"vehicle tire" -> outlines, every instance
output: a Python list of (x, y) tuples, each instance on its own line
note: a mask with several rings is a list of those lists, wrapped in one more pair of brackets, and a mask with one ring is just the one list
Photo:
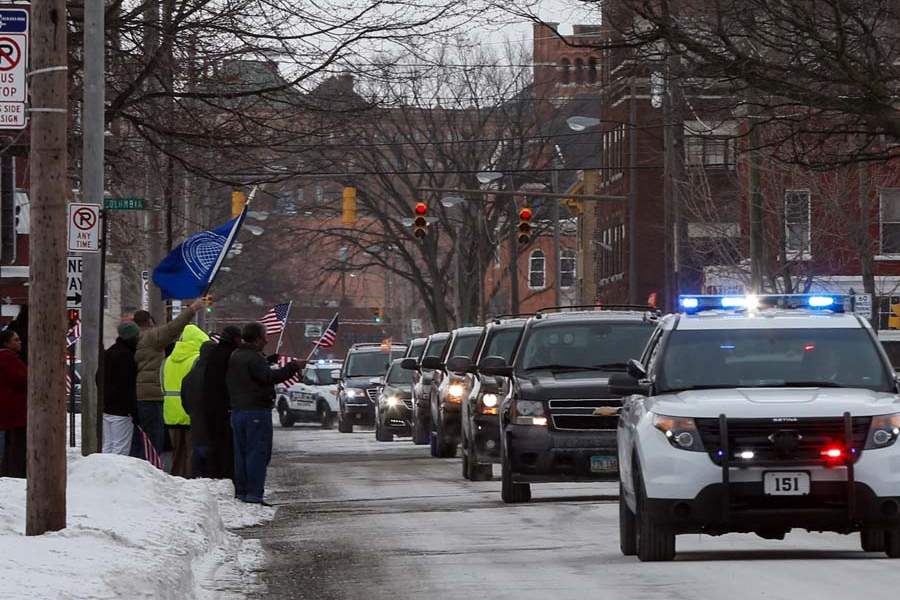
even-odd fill
[(504, 503), (510, 504), (519, 503), (525, 503), (531, 501), (531, 490), (529, 484), (515, 483), (512, 478), (511, 465), (504, 454), (502, 465), (501, 486), (501, 497)]
[(884, 530), (874, 529), (865, 529), (860, 532), (861, 538), (861, 547), (864, 552), (886, 552), (886, 533)]
[(462, 474), (463, 478), (467, 480), (471, 480), (470, 467), (470, 462), (468, 452), (464, 445), (461, 452), (462, 456)]
[(279, 423), (282, 427), (289, 428), (293, 427), (295, 423), (295, 420), (281, 403), (278, 408)]
[(661, 562), (674, 560), (676, 551), (675, 536), (674, 532), (657, 525), (647, 513), (646, 506), (646, 494), (644, 490), (642, 479), (639, 469), (635, 468), (633, 474), (637, 497), (637, 556), (641, 562)]
[(888, 530), (884, 532), (884, 542), (885, 546), (884, 551), (889, 558), (900, 558), (900, 529), (894, 529), (892, 530)]
[(416, 445), (424, 445), (429, 443), (429, 436), (427, 431), (420, 419), (418, 419), (414, 414), (413, 419), (411, 435), (413, 443)]
[(430, 453), (433, 458), (439, 458), (438, 448), (437, 443), (437, 438), (436, 433), (432, 431), (429, 437)]
[(328, 405), (325, 401), (321, 400), (318, 403), (318, 416), (321, 429), (332, 429), (334, 426), (334, 413), (332, 413)]
[(345, 417), (343, 413), (340, 413), (338, 420), (338, 431), (341, 433), (353, 433), (353, 423), (348, 421)]
[(458, 443), (454, 440), (447, 440), (442, 434), (440, 430), (443, 421), (442, 417), (442, 413), (439, 412), (437, 425), (432, 432), (432, 439), (436, 438), (437, 453), (437, 457), (442, 458), (455, 458), (457, 454), (457, 449)]
[(375, 428), (375, 436), (377, 441), (382, 442), (392, 442), (394, 437), (392, 433), (385, 430), (381, 422), (382, 421), (376, 421)]
[(477, 463), (473, 457), (470, 461), (470, 479), (473, 481), (489, 481), (493, 480), (493, 471), (492, 464), (483, 464)]
[(637, 525), (635, 515), (628, 506), (620, 482), (619, 497), (619, 527), (620, 549), (624, 556), (633, 556), (637, 554), (638, 550)]

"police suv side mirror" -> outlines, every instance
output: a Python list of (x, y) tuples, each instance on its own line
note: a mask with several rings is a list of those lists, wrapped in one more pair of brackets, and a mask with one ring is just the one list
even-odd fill
[(401, 368), (407, 370), (419, 371), (419, 363), (415, 358), (409, 357), (403, 359), (401, 363)]
[(420, 366), (421, 369), (436, 370), (441, 370), (444, 366), (439, 357), (431, 356), (427, 356), (422, 359)]
[(463, 374), (469, 372), (471, 365), (471, 359), (464, 356), (456, 356), (449, 359), (446, 365), (448, 371), (458, 374)]
[(512, 366), (506, 364), (505, 359), (499, 356), (490, 356), (481, 360), (477, 367), (477, 371), (482, 374), (492, 376), (510, 377), (513, 371)]
[(646, 384), (641, 384), (638, 379), (634, 378), (630, 374), (620, 373), (614, 373), (609, 377), (608, 384), (609, 392), (618, 396), (645, 395), (648, 393), (649, 389)]
[(647, 378), (647, 373), (643, 365), (639, 361), (634, 359), (630, 359), (627, 364), (627, 374), (632, 378), (636, 380), (642, 380)]

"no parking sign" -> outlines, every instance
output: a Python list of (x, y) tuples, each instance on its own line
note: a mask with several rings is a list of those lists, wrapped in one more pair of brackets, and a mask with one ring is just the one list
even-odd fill
[(0, 129), (23, 129), (27, 123), (26, 112), (27, 90), (26, 82), (27, 56), (29, 45), (29, 12), (22, 8), (0, 8)]

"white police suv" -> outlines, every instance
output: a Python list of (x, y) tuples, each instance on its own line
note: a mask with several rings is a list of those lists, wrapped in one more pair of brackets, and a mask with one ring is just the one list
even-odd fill
[(624, 555), (637, 555), (643, 562), (673, 559), (676, 534), (750, 532), (768, 539), (782, 539), (792, 528), (843, 533), (861, 532), (862, 550), (885, 552), (891, 558), (900, 557), (900, 402), (897, 378), (868, 321), (844, 311), (843, 296), (776, 296), (689, 296), (680, 298), (681, 313), (664, 317), (651, 337), (641, 359), (629, 362), (628, 372), (611, 376), (610, 390), (629, 395), (621, 409), (617, 441), (621, 482), (620, 505), (620, 545)]
[(343, 362), (323, 359), (307, 364), (298, 381), (276, 386), (276, 408), (281, 427), (291, 427), (297, 422), (317, 422), (325, 429), (332, 429), (338, 409), (337, 388), (337, 378)]

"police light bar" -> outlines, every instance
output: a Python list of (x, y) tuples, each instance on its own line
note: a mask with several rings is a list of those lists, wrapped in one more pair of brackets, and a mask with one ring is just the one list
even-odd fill
[(684, 295), (679, 297), (679, 306), (682, 313), (691, 314), (704, 311), (718, 310), (733, 311), (750, 311), (775, 308), (782, 309), (803, 309), (820, 310), (838, 313), (845, 312), (849, 302), (849, 297), (843, 295), (827, 294), (768, 294), (764, 295)]

